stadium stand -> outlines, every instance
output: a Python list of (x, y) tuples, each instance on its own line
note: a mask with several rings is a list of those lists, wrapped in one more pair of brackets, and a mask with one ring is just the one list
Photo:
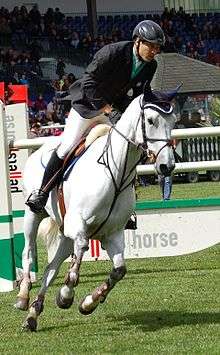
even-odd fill
[[(0, 81), (17, 84), (27, 84), (29, 88), (30, 103), (29, 104), (31, 125), (46, 123), (62, 123), (69, 108), (68, 106), (58, 104), (56, 97), (64, 95), (70, 85), (75, 79), (74, 75), (66, 75), (64, 61), (68, 60), (73, 64), (87, 64), (96, 51), (108, 43), (131, 39), (131, 33), (136, 24), (145, 19), (150, 19), (159, 23), (166, 33), (166, 44), (163, 51), (169, 53), (174, 52), (215, 65), (220, 66), (220, 13), (185, 13), (181, 7), (178, 11), (165, 9), (161, 15), (155, 14), (130, 14), (98, 16), (98, 37), (93, 39), (88, 31), (88, 16), (67, 16), (58, 9), (49, 8), (43, 16), (39, 11), (36, 4), (29, 12), (25, 6), (14, 8), (11, 12), (4, 7), (0, 7)], [(44, 77), (39, 61), (41, 57), (51, 57), (57, 59), (57, 65), (54, 70), (57, 80), (50, 81)], [(36, 101), (39, 94), (43, 94), (44, 104), (54, 103), (54, 109), (48, 114), (47, 109), (39, 111), (36, 107)]]

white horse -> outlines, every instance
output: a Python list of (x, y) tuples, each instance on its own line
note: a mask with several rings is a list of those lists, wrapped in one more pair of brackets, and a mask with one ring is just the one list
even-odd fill
[[(174, 159), (172, 145), (170, 144), (171, 134), (175, 121), (172, 105), (168, 102), (159, 103), (159, 105), (145, 102), (145, 96), (141, 95), (132, 101), (116, 125), (110, 129), (109, 134), (99, 138), (92, 144), (78, 161), (66, 180), (63, 184), (64, 198), (66, 209), (63, 228), (60, 236), (58, 249), (53, 259), (47, 266), (44, 273), (41, 287), (36, 299), (31, 305), (23, 327), (28, 330), (35, 331), (37, 327), (37, 318), (43, 310), (44, 299), (47, 289), (55, 278), (62, 263), (72, 252), (74, 246), (74, 260), (71, 265), (65, 280), (65, 284), (60, 289), (57, 298), (57, 305), (62, 308), (68, 308), (72, 305), (74, 297), (74, 289), (77, 285), (79, 280), (79, 271), (84, 252), (88, 249), (89, 239), (98, 239), (113, 263), (113, 268), (106, 281), (82, 300), (79, 306), (80, 313), (90, 314), (106, 297), (115, 284), (123, 278), (126, 272), (124, 256), (124, 228), (135, 207), (135, 200), (134, 181), (136, 173), (136, 166), (140, 162), (142, 155), (150, 150), (154, 153), (156, 170), (160, 174), (169, 175), (174, 168)], [(16, 307), (24, 310), (28, 308), (31, 265), (35, 257), (35, 243), (39, 224), (45, 218), (47, 214), (34, 214), (26, 205), (24, 221), (25, 245), (23, 256), (23, 262), (24, 276), (21, 282)], [(45, 144), (28, 159), (24, 173), (24, 185), (26, 198), (35, 189), (39, 188), (44, 170), (42, 162), (52, 148)], [(51, 219), (49, 234), (53, 231), (55, 226), (61, 227), (62, 220), (57, 200), (57, 193), (55, 188), (51, 193), (45, 210)]]

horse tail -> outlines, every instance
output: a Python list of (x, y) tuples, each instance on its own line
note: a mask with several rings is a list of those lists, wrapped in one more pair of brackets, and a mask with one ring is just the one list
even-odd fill
[(59, 244), (60, 238), (60, 233), (58, 224), (50, 217), (44, 219), (43, 220), (40, 224), (38, 231), (37, 237), (41, 238), (44, 242), (45, 242), (48, 255), (48, 262), (51, 262), (57, 250)]

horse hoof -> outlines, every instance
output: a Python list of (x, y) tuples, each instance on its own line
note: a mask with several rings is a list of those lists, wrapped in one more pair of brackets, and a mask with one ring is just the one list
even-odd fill
[(15, 308), (20, 310), (27, 311), (29, 306), (29, 298), (18, 298), (15, 304), (14, 305)]
[(85, 304), (87, 303), (86, 300), (87, 302), (87, 297), (88, 297), (90, 296), (86, 296), (80, 303), (78, 308), (80, 313), (84, 315), (89, 315), (93, 313), (99, 304), (99, 301), (97, 304), (97, 302), (92, 304), (92, 303), (89, 305)]
[(28, 317), (22, 326), (22, 330), (25, 331), (30, 332), (28, 331), (32, 332), (35, 332), (37, 328), (37, 323), (36, 319), (32, 318), (34, 317), (29, 317), (29, 319)]
[(59, 291), (56, 297), (56, 304), (59, 308), (64, 309), (68, 309), (72, 306), (74, 299), (74, 295), (73, 297), (68, 299), (61, 296), (61, 292)]

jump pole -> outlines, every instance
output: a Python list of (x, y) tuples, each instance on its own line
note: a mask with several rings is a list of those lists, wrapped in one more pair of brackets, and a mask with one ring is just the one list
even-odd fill
[(14, 235), (13, 226), (12, 205), (11, 198), (9, 176), (8, 153), (8, 144), (7, 140), (5, 122), (5, 111), (4, 106), (2, 102), (0, 102), (0, 158), (1, 164), (0, 187), (0, 194), (1, 198), (0, 209), (0, 292), (5, 292), (13, 290), (15, 286), (16, 276), (13, 239)]
[[(24, 246), (23, 220), (24, 214), (24, 202), (23, 191), (22, 176), (25, 164), (29, 155), (28, 149), (22, 150), (15, 148), (10, 148), (10, 152), (8, 158), (9, 169), (10, 185), (12, 204), (13, 225), (14, 231), (14, 250), (16, 269), (17, 280), (22, 279), (22, 253)], [(5, 126), (8, 145), (11, 140), (15, 139), (17, 140), (28, 137), (29, 128), (28, 117), (28, 108), (26, 103), (15, 103), (17, 104), (5, 105)], [(36, 274), (38, 267), (36, 258), (31, 271), (31, 278), (32, 282), (36, 281)]]
[[(24, 201), (22, 189), (22, 172), (26, 161), (28, 157), (28, 150), (21, 150), (14, 148), (8, 149), (10, 141), (23, 138), (28, 136), (28, 116), (27, 105), (24, 103), (13, 104), (6, 106), (1, 101), (0, 112), (0, 152), (1, 170), (0, 191), (1, 195), (0, 212), (0, 292), (4, 292), (11, 291), (15, 286), (17, 280), (21, 279), (22, 275), (22, 253), (24, 245), (23, 221), (24, 213)], [(36, 281), (38, 267), (36, 258), (31, 271), (31, 277), (32, 281)]]

